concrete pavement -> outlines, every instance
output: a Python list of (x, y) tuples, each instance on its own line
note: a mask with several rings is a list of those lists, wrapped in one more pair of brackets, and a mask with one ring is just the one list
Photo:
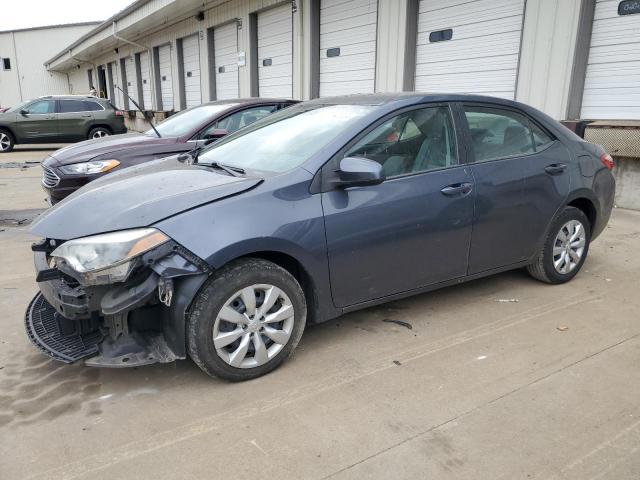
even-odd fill
[[(584, 479), (589, 478), (640, 479), (640, 296), (637, 289), (640, 282), (640, 212), (615, 210), (610, 226), (593, 245), (583, 271), (569, 285), (549, 286), (535, 281), (519, 270), (358, 312), (307, 330), (294, 357), (270, 376), (235, 385), (204, 376), (191, 361), (133, 369), (111, 370), (62, 365), (47, 359), (28, 343), (23, 330), (24, 309), (36, 291), (27, 226), (0, 226), (0, 364), (0, 479), (201, 479), (205, 478), (354, 479)], [(4, 175), (11, 169), (0, 169), (2, 199), (21, 184)], [(384, 319), (408, 321), (412, 330)], [(19, 206), (37, 204), (34, 198), (23, 198)]]

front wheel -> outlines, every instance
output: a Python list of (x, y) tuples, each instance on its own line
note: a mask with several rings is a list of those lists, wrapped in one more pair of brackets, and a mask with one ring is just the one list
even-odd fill
[(540, 281), (552, 284), (558, 284), (568, 282), (578, 273), (585, 261), (589, 250), (591, 230), (589, 221), (584, 212), (574, 207), (567, 207), (553, 220), (544, 244), (535, 261), (527, 267), (529, 274)]
[(304, 294), (296, 279), (286, 270), (273, 263), (260, 259), (249, 258), (236, 261), (223, 268), (205, 283), (195, 300), (187, 321), (187, 342), (190, 356), (199, 367), (208, 374), (233, 381), (248, 380), (265, 374), (275, 369), (293, 352), (303, 333), (306, 321), (306, 304)]
[(88, 139), (96, 139), (105, 137), (111, 135), (111, 133), (107, 128), (101, 127), (98, 127), (91, 129), (88, 136)]
[(10, 132), (5, 130), (0, 130), (0, 153), (7, 153), (13, 150), (15, 144), (15, 140)]

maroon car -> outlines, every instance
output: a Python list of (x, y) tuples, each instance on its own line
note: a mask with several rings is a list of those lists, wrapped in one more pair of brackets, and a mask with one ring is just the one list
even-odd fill
[(189, 151), (248, 125), (276, 111), (298, 102), (292, 100), (252, 98), (211, 102), (179, 112), (161, 123), (156, 128), (157, 132), (151, 129), (144, 133), (134, 133), (93, 139), (68, 146), (58, 150), (42, 161), (43, 173), (42, 186), (48, 192), (50, 204), (55, 204), (87, 183), (109, 172), (167, 156)]

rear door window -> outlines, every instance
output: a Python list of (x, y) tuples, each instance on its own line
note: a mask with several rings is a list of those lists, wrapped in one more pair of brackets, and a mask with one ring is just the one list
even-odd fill
[(105, 109), (98, 103), (93, 101), (85, 101), (85, 109), (88, 111), (100, 111)]
[(469, 128), (470, 138), (475, 162), (489, 161), (502, 158), (525, 155), (536, 152), (529, 120), (526, 116), (510, 110), (505, 110), (491, 107), (465, 106), (464, 109)]
[(59, 100), (59, 113), (70, 113), (81, 112), (88, 111), (84, 101), (80, 100)]

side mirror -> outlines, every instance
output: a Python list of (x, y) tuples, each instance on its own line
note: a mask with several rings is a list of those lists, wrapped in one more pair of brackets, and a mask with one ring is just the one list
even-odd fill
[(365, 158), (357, 157), (346, 157), (341, 160), (339, 168), (336, 172), (337, 178), (333, 183), (337, 188), (346, 188), (350, 187), (376, 185), (381, 183), (385, 180), (385, 176), (382, 170), (382, 164)]
[(207, 144), (212, 142), (213, 141), (225, 136), (229, 134), (228, 130), (224, 129), (221, 129), (217, 128), (207, 133), (204, 137), (204, 138), (207, 142), (206, 141)]
[(28, 110), (22, 109), (20, 110), (20, 114), (24, 116), (28, 114), (30, 112), (26, 111)]

